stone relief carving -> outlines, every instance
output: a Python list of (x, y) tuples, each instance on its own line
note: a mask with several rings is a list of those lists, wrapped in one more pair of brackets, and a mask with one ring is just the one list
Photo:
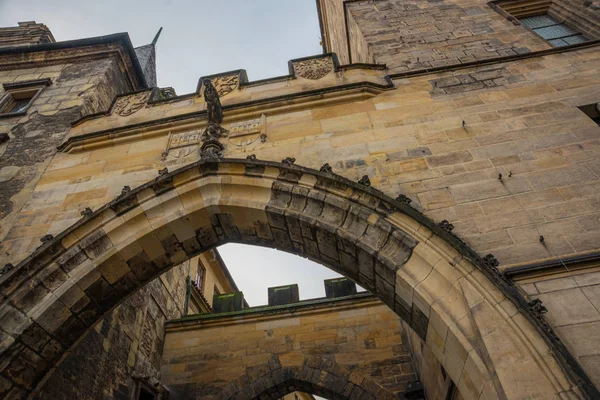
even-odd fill
[(167, 161), (187, 157), (199, 149), (198, 153), (201, 158), (222, 158), (224, 147), (220, 140), (225, 137), (238, 138), (242, 137), (242, 143), (233, 143), (238, 146), (244, 145), (250, 135), (256, 135), (255, 141), (260, 138), (263, 142), (266, 138), (266, 117), (263, 113), (259, 119), (242, 121), (231, 124), (231, 131), (221, 126), (223, 119), (223, 112), (217, 88), (212, 84), (211, 80), (205, 79), (202, 84), (207, 111), (207, 124), (204, 129), (185, 132), (170, 133), (166, 147), (162, 154), (161, 161)]
[(228, 137), (229, 143), (239, 147), (254, 143), (258, 141), (265, 142), (267, 137), (266, 125), (266, 117), (263, 113), (260, 118), (235, 122), (228, 126), (228, 130), (222, 127), (208, 126), (205, 128), (183, 132), (169, 133), (169, 136), (166, 147), (162, 154), (161, 161), (168, 161), (178, 159), (182, 159), (195, 153), (199, 146), (204, 141), (217, 136), (215, 129), (223, 129), (224, 134), (219, 133), (220, 137)]
[(166, 148), (162, 154), (161, 160), (164, 161), (168, 159), (178, 159), (183, 158), (193, 153), (198, 147), (202, 133), (199, 129), (194, 131), (178, 133), (170, 133)]
[(333, 70), (333, 66), (331, 60), (328, 58), (319, 58), (317, 59), (312, 59), (300, 61), (293, 63), (294, 70), (296, 75), (300, 77), (313, 80), (317, 80), (322, 78), (328, 74)]
[(239, 74), (233, 75), (228, 75), (216, 77), (210, 80), (217, 92), (220, 97), (222, 97), (234, 91), (239, 87), (240, 79)]
[(259, 138), (264, 143), (267, 137), (266, 128), (266, 117), (263, 113), (260, 118), (232, 123), (229, 128), (229, 135), (230, 141), (237, 145), (244, 145), (255, 142)]
[(126, 96), (119, 97), (113, 107), (113, 111), (112, 112), (120, 116), (128, 116), (138, 111), (145, 106), (148, 100), (151, 93), (152, 92), (148, 91)]

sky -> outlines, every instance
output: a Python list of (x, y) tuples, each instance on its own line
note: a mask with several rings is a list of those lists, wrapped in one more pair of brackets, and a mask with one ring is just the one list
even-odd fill
[(195, 91), (198, 79), (202, 76), (238, 69), (246, 69), (250, 81), (288, 74), (287, 60), (321, 53), (319, 27), (315, 0), (103, 0), (0, 0), (0, 26), (16, 26), (17, 22), (34, 20), (49, 27), (57, 41), (99, 36), (128, 31), (134, 46), (141, 46), (151, 42), (159, 28), (164, 27), (157, 46), (158, 85), (162, 87), (173, 86), (179, 95)]
[[(34, 21), (48, 25), (57, 41), (64, 41), (128, 31), (134, 46), (141, 46), (151, 42), (159, 28), (164, 27), (157, 46), (158, 85), (162, 87), (173, 86), (179, 95), (193, 92), (201, 76), (238, 69), (246, 69), (250, 81), (288, 74), (287, 60), (321, 53), (319, 28), (315, 0), (146, 0), (142, 1), (112, 0), (0, 0), (0, 26), (16, 26), (19, 21)], [(301, 300), (325, 296), (323, 280), (340, 276), (331, 270), (305, 259), (275, 250), (229, 243), (218, 249), (250, 306), (267, 304), (267, 287), (298, 283)]]

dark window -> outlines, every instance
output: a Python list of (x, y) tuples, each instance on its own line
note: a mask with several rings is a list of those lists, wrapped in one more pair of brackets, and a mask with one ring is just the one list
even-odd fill
[(19, 99), (13, 102), (13, 106), (12, 107), (8, 112), (19, 112), (24, 111), (27, 107), (32, 98), (31, 96), (31, 98)]
[(573, 29), (558, 21), (546, 13), (545, 15), (526, 17), (520, 19), (521, 24), (540, 36), (554, 47), (561, 47), (585, 42), (589, 40), (585, 36)]
[(578, 107), (584, 113), (598, 125), (600, 126), (600, 103), (592, 103), (594, 104), (590, 104)]
[(156, 394), (142, 387), (140, 390), (138, 398), (138, 400), (153, 400), (157, 399)]
[[(585, 28), (579, 30), (577, 26), (568, 25), (564, 23), (565, 17), (555, 13), (552, 1), (526, 0), (493, 0), (488, 4), (502, 14), (516, 25), (520, 24), (538, 35), (549, 43), (552, 47), (562, 47), (586, 42), (590, 40), (585, 34)], [(568, 14), (566, 19), (570, 20)]]
[(195, 285), (197, 289), (201, 292), (203, 292), (203, 287), (205, 275), (205, 270), (203, 266), (199, 264), (198, 263), (197, 277), (196, 275)]
[(33, 103), (45, 86), (49, 85), (51, 83), (49, 79), (3, 84), (3, 86), (5, 93), (0, 99), (0, 116), (7, 117), (24, 114), (29, 106)]

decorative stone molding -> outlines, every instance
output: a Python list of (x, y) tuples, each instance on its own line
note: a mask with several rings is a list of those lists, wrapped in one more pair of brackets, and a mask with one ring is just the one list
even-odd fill
[(124, 117), (131, 115), (143, 108), (146, 104), (151, 94), (150, 90), (149, 91), (141, 92), (130, 95), (119, 97), (114, 104), (112, 109), (112, 113)]
[(333, 71), (333, 61), (328, 57), (326, 58), (317, 58), (298, 61), (292, 63), (294, 71), (296, 76), (312, 80), (317, 80), (322, 78), (328, 74)]
[(229, 137), (232, 138), (251, 135), (255, 134), (259, 134), (266, 138), (266, 117), (263, 113), (260, 118), (232, 123), (229, 127)]

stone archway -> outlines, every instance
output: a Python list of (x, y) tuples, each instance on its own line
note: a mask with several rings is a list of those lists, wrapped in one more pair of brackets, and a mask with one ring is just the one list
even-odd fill
[(458, 239), (401, 200), (393, 200), (365, 184), (357, 184), (335, 175), (325, 167), (321, 172), (283, 163), (230, 159), (207, 159), (162, 176), (134, 190), (124, 190), (122, 195), (51, 240), (0, 279), (3, 304), (0, 312), (6, 334), (2, 341), (2, 375), (20, 390), (31, 392), (66, 351), (98, 319), (149, 280), (196, 254), (229, 241), (266, 246), (308, 257), (348, 277), (375, 294), (406, 321), (446, 369), (465, 399), (487, 396), (514, 398), (558, 398), (559, 394), (580, 395), (578, 377), (582, 372), (538, 314), (497, 271), (492, 258), (482, 259)]
[(376, 400), (392, 400), (398, 398), (369, 378), (361, 374), (354, 373), (330, 360), (312, 356), (294, 362), (290, 364), (274, 355), (269, 363), (269, 367), (258, 374), (242, 376), (229, 384), (218, 394), (210, 399), (217, 400), (238, 400), (269, 399), (276, 400), (289, 393), (300, 391), (324, 397), (333, 400), (355, 399)]

